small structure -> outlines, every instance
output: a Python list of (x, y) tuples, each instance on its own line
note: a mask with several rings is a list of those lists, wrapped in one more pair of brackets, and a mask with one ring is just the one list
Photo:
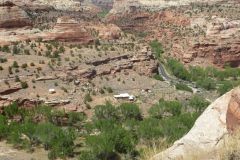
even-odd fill
[(121, 93), (123, 94), (114, 95), (114, 98), (119, 99), (127, 99), (131, 101), (132, 101), (136, 98), (132, 95), (127, 94), (129, 93)]
[(49, 89), (49, 94), (53, 94), (57, 92), (56, 91), (55, 89)]

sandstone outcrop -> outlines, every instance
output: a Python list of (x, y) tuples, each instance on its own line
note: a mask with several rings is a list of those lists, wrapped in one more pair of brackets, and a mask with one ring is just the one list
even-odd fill
[(227, 123), (227, 127), (229, 131), (234, 131), (238, 129), (239, 129), (240, 125), (240, 95), (238, 91), (240, 90), (234, 90), (232, 94), (232, 98), (231, 98), (227, 112), (227, 117), (226, 121)]
[(18, 28), (27, 26), (31, 26), (31, 21), (29, 17), (26, 12), (19, 7), (17, 6), (13, 3), (9, 1), (5, 1), (7, 2), (0, 3), (0, 28)]
[(185, 159), (193, 155), (197, 155), (197, 153), (203, 154), (204, 153), (210, 153), (220, 147), (226, 135), (230, 133), (240, 127), (240, 122), (239, 124), (240, 116), (240, 88), (236, 88), (219, 98), (208, 107), (196, 121), (192, 129), (183, 137), (179, 140), (174, 143), (172, 147), (161, 153), (153, 157), (153, 160), (162, 160), (162, 159), (166, 160)]
[(103, 24), (99, 22), (98, 23), (90, 22), (82, 20), (78, 20), (69, 16), (62, 16), (58, 18), (52, 29), (44, 30), (42, 31), (36, 28), (30, 29), (23, 29), (25, 28), (11, 30), (7, 29), (2, 29), (0, 35), (0, 45), (3, 44), (9, 44), (13, 42), (20, 41), (24, 41), (29, 39), (32, 40), (36, 40), (40, 38), (44, 41), (54, 40), (67, 43), (88, 44), (92, 44), (95, 40), (97, 38), (92, 35), (93, 31), (97, 33), (98, 33), (98, 39), (111, 40), (119, 39), (122, 33), (120, 28), (115, 25), (111, 24)]
[(98, 24), (94, 25), (94, 24), (88, 27), (91, 29), (92, 29), (98, 33), (99, 38), (107, 40), (110, 40), (119, 39), (121, 35), (121, 29), (117, 26), (113, 24)]
[(86, 44), (93, 42), (94, 40), (90, 34), (85, 28), (84, 30), (84, 24), (78, 23), (76, 20), (69, 17), (60, 17), (59, 19), (58, 17), (57, 23), (54, 27), (52, 31), (47, 34), (46, 35), (46, 39), (52, 40), (56, 40), (64, 42), (77, 42), (81, 43)]

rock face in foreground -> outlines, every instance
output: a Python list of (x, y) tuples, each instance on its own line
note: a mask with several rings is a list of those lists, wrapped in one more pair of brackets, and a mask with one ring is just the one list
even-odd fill
[(183, 137), (179, 140), (174, 143), (174, 145), (165, 151), (153, 157), (153, 160), (160, 160), (164, 159), (168, 160), (183, 159), (190, 158), (188, 157), (197, 153), (195, 152), (202, 153), (210, 153), (214, 151), (222, 142), (224, 137), (233, 130), (239, 127), (240, 113), (240, 88), (236, 88), (219, 98), (209, 106), (197, 120), (195, 124), (191, 130)]
[(226, 118), (227, 123), (227, 127), (229, 131), (234, 131), (239, 128), (240, 124), (240, 95), (238, 91), (239, 90), (235, 90), (234, 92), (233, 90), (232, 98), (231, 98), (227, 112), (227, 120)]
[(8, 2), (0, 3), (0, 28), (17, 28), (21, 27), (30, 26), (31, 24), (30, 18), (28, 16), (26, 12), (19, 7), (12, 3), (12, 2), (6, 1)]

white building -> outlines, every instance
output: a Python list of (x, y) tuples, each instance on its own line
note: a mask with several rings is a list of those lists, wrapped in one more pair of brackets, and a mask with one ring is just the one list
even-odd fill
[(129, 93), (120, 93), (122, 94), (114, 95), (114, 98), (119, 99), (126, 99), (131, 100), (131, 101), (135, 99), (136, 98), (132, 95), (127, 94)]
[(55, 89), (49, 89), (49, 94), (53, 94), (57, 92), (56, 91)]

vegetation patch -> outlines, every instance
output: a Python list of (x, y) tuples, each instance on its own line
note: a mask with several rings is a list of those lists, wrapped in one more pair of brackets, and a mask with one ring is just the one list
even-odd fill
[(193, 92), (193, 90), (185, 84), (181, 83), (178, 83), (175, 85), (177, 90), (181, 90), (191, 92)]
[(167, 66), (175, 77), (186, 81), (195, 82), (197, 87), (203, 88), (207, 90), (217, 90), (220, 95), (222, 95), (236, 86), (240, 84), (239, 77), (240, 73), (240, 69), (238, 68), (232, 68), (228, 66), (225, 67), (224, 70), (219, 70), (213, 67), (209, 67), (203, 68), (196, 66), (197, 67), (189, 66), (189, 69), (186, 69), (184, 65), (182, 63), (175, 59), (169, 58), (167, 61)]
[(205, 103), (205, 100), (199, 97), (194, 97), (184, 106), (180, 101), (166, 101), (162, 99), (156, 104), (149, 109), (149, 116), (144, 117), (137, 104), (131, 103), (124, 103), (118, 106), (114, 106), (109, 102), (103, 105), (97, 105), (94, 109), (94, 114), (91, 121), (87, 120), (84, 113), (71, 112), (67, 113), (58, 110), (54, 110), (47, 106), (37, 106), (32, 109), (24, 109), (14, 103), (4, 109), (3, 113), (0, 117), (0, 140), (6, 140), (17, 148), (27, 150), (33, 152), (36, 147), (42, 147), (47, 150), (49, 159), (73, 157), (77, 157), (81, 160), (101, 160), (138, 159), (145, 154), (144, 150), (152, 146), (154, 142), (165, 139), (168, 145), (172, 143), (187, 133), (208, 103)]

